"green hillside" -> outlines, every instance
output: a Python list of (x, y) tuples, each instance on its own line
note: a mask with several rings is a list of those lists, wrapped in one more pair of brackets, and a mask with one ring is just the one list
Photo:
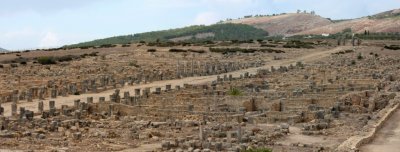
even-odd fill
[(216, 24), (208, 26), (200, 25), (192, 26), (181, 28), (168, 30), (149, 32), (131, 35), (119, 36), (102, 39), (71, 45), (63, 46), (69, 48), (78, 47), (97, 46), (109, 44), (124, 44), (141, 41), (152, 42), (159, 40), (160, 41), (168, 41), (169, 39), (181, 37), (186, 36), (193, 36), (197, 34), (204, 33), (214, 33), (214, 37), (210, 37), (201, 39), (197, 39), (193, 38), (186, 41), (196, 41), (213, 40), (217, 41), (226, 40), (242, 40), (257, 39), (262, 38), (269, 35), (264, 30), (258, 29), (252, 26), (241, 24), (227, 24)]

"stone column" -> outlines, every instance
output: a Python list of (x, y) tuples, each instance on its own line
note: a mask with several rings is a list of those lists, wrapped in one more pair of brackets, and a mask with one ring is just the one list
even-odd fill
[(54, 116), (56, 111), (55, 105), (55, 101), (49, 101), (49, 114), (50, 116)]
[(97, 93), (97, 85), (95, 84), (93, 84), (91, 88), (91, 90), (93, 93)]
[(127, 90), (127, 92), (124, 92), (124, 104), (125, 104), (129, 105), (130, 103), (130, 94)]
[(74, 115), (75, 119), (78, 119), (78, 121), (81, 117), (81, 111), (80, 110), (76, 110), (74, 114), (76, 115)]
[(80, 100), (78, 99), (76, 100), (74, 100), (74, 108), (77, 109), (78, 109), (80, 104)]
[(43, 112), (44, 108), (44, 106), (43, 101), (39, 101), (38, 104), (38, 110), (41, 114)]
[(200, 141), (204, 141), (205, 139), (204, 134), (203, 125), (200, 124), (199, 131), (199, 135)]
[(51, 98), (53, 99), (57, 97), (57, 90), (56, 89), (52, 89), (51, 92)]
[(23, 119), (23, 118), (25, 114), (25, 108), (24, 107), (20, 107), (20, 110), (19, 119)]
[(1, 106), (1, 102), (0, 105), (0, 116), (3, 116), (4, 112), (4, 107)]
[(12, 111), (11, 112), (12, 117), (13, 116), (17, 116), (17, 103), (12, 103), (11, 106)]
[(237, 135), (237, 139), (240, 144), (242, 141), (241, 142), (242, 138), (242, 130), (240, 125), (238, 126)]
[(113, 115), (114, 107), (114, 105), (112, 104), (110, 104), (109, 107), (108, 115), (111, 116)]

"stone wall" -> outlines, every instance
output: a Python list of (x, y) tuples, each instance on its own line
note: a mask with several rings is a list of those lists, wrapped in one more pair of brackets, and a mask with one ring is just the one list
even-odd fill
[(381, 110), (377, 115), (380, 116), (378, 120), (371, 120), (368, 125), (363, 128), (369, 131), (363, 133), (359, 135), (353, 136), (348, 139), (340, 145), (339, 146), (339, 147), (335, 150), (340, 152), (355, 151), (359, 148), (364, 144), (370, 143), (374, 138), (376, 134), (382, 127), (385, 123), (398, 109), (400, 105), (399, 95), (395, 99), (391, 100), (389, 104), (386, 108)]

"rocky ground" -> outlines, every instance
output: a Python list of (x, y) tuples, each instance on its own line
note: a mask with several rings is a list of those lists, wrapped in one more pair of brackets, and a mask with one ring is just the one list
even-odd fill
[[(259, 51), (267, 48), (258, 42), (226, 45), (221, 42), (211, 47), (253, 49), (259, 50), (255, 52), (210, 52), (209, 46), (173, 47), (185, 50), (172, 51), (167, 47), (160, 47), (132, 44), (128, 47), (118, 46), (114, 48), (78, 50), (64, 50), (48, 52), (38, 51), (0, 55), (0, 59), (3, 63), (1, 84), (0, 150), (14, 151), (237, 151), (266, 148), (276, 151), (335, 151), (337, 147), (351, 137), (366, 132), (370, 123), (380, 119), (380, 112), (391, 105), (398, 103), (397, 93), (400, 89), (398, 51), (383, 49), (379, 41), (364, 42), (362, 46), (335, 46), (333, 42), (317, 42), (310, 44), (314, 48), (284, 48), (285, 42), (272, 42), (263, 42), (272, 45), (273, 52)], [(81, 58), (50, 65), (35, 63), (35, 58), (45, 55), (57, 56), (91, 54)], [(11, 62), (21, 58), (27, 59), (27, 63)], [(285, 52), (276, 53), (276, 49)]]

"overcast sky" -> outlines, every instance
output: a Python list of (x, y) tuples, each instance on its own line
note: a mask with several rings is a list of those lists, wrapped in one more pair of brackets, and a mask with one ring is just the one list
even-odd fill
[(12, 50), (36, 48), (55, 47), (75, 43), (113, 36), (131, 34), (150, 31), (174, 28), (197, 24), (211, 24), (227, 18), (236, 18), (254, 14), (268, 14), (289, 12), (296, 12), (297, 9), (310, 11), (313, 10), (319, 15), (335, 19), (355, 18), (369, 15), (397, 8), (400, 8), (400, 0), (0, 0), (0, 47)]

